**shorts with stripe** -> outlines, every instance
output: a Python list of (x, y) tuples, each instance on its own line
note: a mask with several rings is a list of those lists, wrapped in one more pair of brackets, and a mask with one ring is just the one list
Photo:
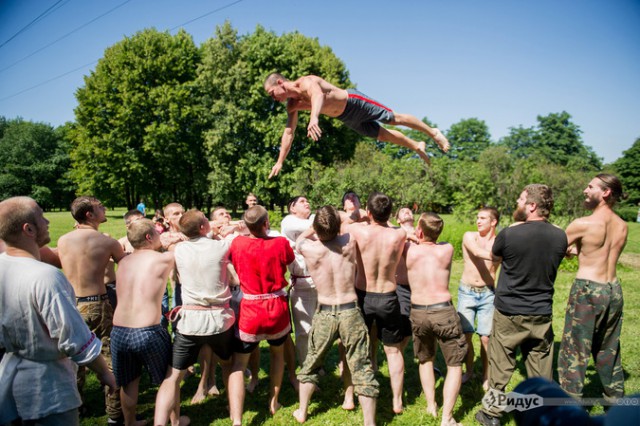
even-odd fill
[(137, 378), (141, 376), (143, 365), (147, 370), (153, 384), (158, 385), (163, 381), (166, 375), (168, 366), (171, 360), (171, 340), (169, 334), (160, 324), (152, 326), (139, 328), (133, 328), (114, 326), (111, 333), (111, 345), (113, 372), (118, 386), (125, 386)]
[(374, 138), (378, 137), (380, 126), (379, 122), (386, 123), (394, 121), (395, 117), (393, 111), (389, 108), (354, 89), (348, 89), (348, 99), (344, 112), (336, 118), (341, 121), (347, 126), (362, 135)]

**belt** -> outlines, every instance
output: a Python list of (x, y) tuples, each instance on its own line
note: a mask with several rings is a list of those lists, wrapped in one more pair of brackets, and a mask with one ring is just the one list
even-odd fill
[(108, 295), (105, 293), (106, 294), (92, 296), (78, 297), (76, 297), (76, 301), (77, 303), (86, 302), (95, 302), (102, 301), (108, 299)]
[(493, 286), (485, 285), (480, 287), (472, 286), (465, 284), (461, 282), (459, 285), (459, 287), (464, 289), (465, 290), (477, 293), (484, 293), (488, 291), (494, 291), (494, 287)]
[(453, 305), (451, 301), (446, 301), (448, 302), (444, 302), (428, 305), (423, 305), (411, 304), (411, 308), (413, 309), (424, 310), (430, 310), (448, 307)]
[(338, 312), (356, 308), (357, 307), (357, 303), (355, 301), (353, 302), (337, 305), (326, 305), (320, 304), (318, 305), (318, 309), (320, 312), (324, 312), (329, 311)]
[(229, 307), (229, 302), (221, 305), (206, 305), (208, 306), (200, 305), (180, 305), (175, 307), (164, 315), (169, 321), (174, 322), (179, 318), (179, 315), (182, 310), (205, 311), (210, 311), (214, 310), (225, 309)]
[(250, 294), (244, 293), (243, 298), (247, 300), (262, 300), (273, 299), (281, 297), (286, 297), (287, 293), (284, 289), (280, 289), (275, 292), (271, 293), (261, 294)]

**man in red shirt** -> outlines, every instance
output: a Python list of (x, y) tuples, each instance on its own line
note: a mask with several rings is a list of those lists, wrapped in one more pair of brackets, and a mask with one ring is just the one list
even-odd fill
[(267, 237), (270, 226), (268, 213), (264, 207), (257, 205), (250, 208), (245, 212), (244, 219), (251, 236), (237, 236), (231, 244), (230, 256), (239, 278), (241, 289), (244, 294), (240, 307), (237, 321), (238, 327), (233, 369), (229, 379), (230, 414), (234, 425), (241, 425), (245, 392), (244, 381), (244, 373), (251, 353), (259, 344), (260, 340), (267, 340), (270, 345), (271, 357), (269, 410), (273, 415), (280, 407), (278, 400), (284, 369), (283, 345), (291, 329), (288, 300), (285, 288), (288, 284), (285, 276), (287, 265), (294, 261), (294, 253), (288, 241), (282, 237)]

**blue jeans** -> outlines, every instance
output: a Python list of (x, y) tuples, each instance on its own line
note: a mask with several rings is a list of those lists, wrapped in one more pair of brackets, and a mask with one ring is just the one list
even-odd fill
[[(476, 333), (481, 336), (490, 336), (494, 310), (494, 292), (493, 288), (487, 287), (472, 287), (460, 281), (458, 292), (458, 312), (460, 317), (463, 333)], [(477, 328), (475, 326), (477, 318)]]

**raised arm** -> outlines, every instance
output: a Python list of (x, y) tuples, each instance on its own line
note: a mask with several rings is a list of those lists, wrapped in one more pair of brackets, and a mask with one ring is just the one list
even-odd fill
[(300, 234), (296, 240), (296, 251), (301, 252), (300, 247), (306, 239), (316, 240), (315, 236), (315, 232), (313, 228), (314, 227), (310, 227), (304, 231)]
[(272, 168), (270, 175), (267, 177), (270, 179), (274, 176), (278, 175), (289, 152), (293, 143), (295, 131), (298, 121), (298, 111), (288, 111), (287, 123), (281, 139), (281, 145), (278, 159), (276, 163)]
[(466, 232), (463, 237), (463, 241), (462, 242), (464, 247), (468, 253), (475, 257), (482, 259), (497, 262), (496, 258), (493, 256), (491, 251), (483, 248), (476, 242), (473, 232)]

